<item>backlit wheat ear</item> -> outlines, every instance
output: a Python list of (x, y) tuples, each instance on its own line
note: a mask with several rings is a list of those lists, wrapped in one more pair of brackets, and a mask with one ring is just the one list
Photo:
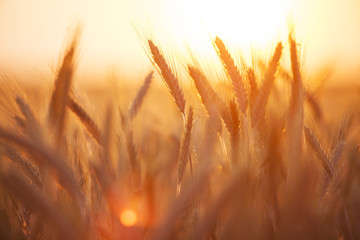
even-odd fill
[(48, 119), (51, 126), (55, 128), (56, 137), (58, 140), (63, 131), (64, 126), (65, 122), (66, 110), (69, 100), (69, 93), (75, 69), (75, 59), (77, 51), (79, 36), (76, 32), (71, 43), (67, 50), (60, 68), (54, 83), (54, 89), (52, 93), (51, 101), (49, 107), (49, 114)]
[(343, 150), (344, 150), (348, 134), (350, 129), (351, 123), (353, 117), (352, 115), (348, 115), (343, 118), (339, 131), (338, 132), (338, 133), (332, 142), (331, 147), (332, 153), (330, 157), (330, 163), (334, 168), (336, 167), (338, 162), (341, 158)]
[(245, 114), (247, 107), (248, 104), (247, 95), (243, 81), (239, 71), (235, 64), (233, 59), (228, 51), (225, 46), (222, 40), (218, 37), (216, 37), (214, 43), (217, 49), (217, 52), (220, 58), (221, 59), (225, 69), (232, 82), (233, 88), (234, 91), (239, 105), (240, 110)]
[(328, 176), (332, 177), (333, 175), (333, 170), (331, 167), (329, 158), (324, 148), (323, 148), (318, 140), (312, 131), (306, 126), (304, 126), (304, 130), (307, 142), (309, 143), (315, 154), (317, 156), (321, 163)]
[(231, 116), (231, 122), (229, 130), (230, 136), (232, 160), (232, 164), (235, 165), (239, 162), (240, 150), (240, 119), (239, 112), (237, 104), (234, 100), (231, 100), (229, 106), (230, 118)]
[(274, 53), (273, 57), (270, 62), (265, 74), (264, 80), (261, 87), (258, 92), (254, 106), (252, 112), (252, 122), (253, 126), (255, 126), (261, 121), (264, 119), (266, 108), (270, 94), (274, 84), (275, 76), (279, 63), (283, 48), (282, 43), (278, 43)]
[(304, 90), (301, 76), (296, 44), (291, 35), (289, 35), (290, 54), (293, 79), (291, 86), (291, 94), (290, 99), (289, 114), (287, 128), (288, 135), (291, 147), (289, 149), (289, 157), (292, 159), (300, 157), (302, 148), (301, 146), (301, 142), (303, 130), (304, 114)]
[(250, 91), (249, 102), (250, 107), (252, 110), (255, 103), (258, 92), (258, 85), (256, 80), (256, 76), (254, 70), (251, 68), (250, 68), (246, 71), (250, 87)]
[(202, 102), (209, 116), (214, 114), (214, 128), (220, 133), (222, 128), (221, 121), (219, 115), (223, 118), (225, 122), (228, 120), (223, 113), (222, 110), (227, 108), (225, 103), (222, 100), (216, 93), (205, 76), (200, 70), (189, 65), (188, 70), (189, 74), (193, 80), (193, 81), (198, 92)]
[(202, 102), (209, 115), (214, 109), (214, 105), (219, 98), (210, 84), (203, 73), (198, 69), (189, 65), (188, 66), (188, 70), (189, 74), (193, 80), (195, 86), (198, 92)]
[(68, 105), (70, 109), (80, 120), (90, 134), (96, 141), (99, 144), (101, 144), (101, 137), (102, 135), (99, 129), (95, 123), (91, 118), (89, 115), (82, 106), (78, 104), (74, 99), (70, 97), (69, 99), (69, 103)]
[(178, 163), (178, 185), (180, 185), (184, 176), (185, 170), (191, 154), (191, 137), (193, 125), (193, 110), (191, 106), (188, 111), (187, 119), (186, 122), (185, 133), (182, 142)]
[(83, 200), (83, 196), (79, 185), (71, 168), (66, 164), (64, 159), (58, 154), (56, 150), (52, 149), (46, 142), (38, 140), (36, 141), (27, 139), (20, 136), (13, 132), (7, 130), (0, 126), (0, 138), (8, 142), (13, 143), (19, 147), (29, 152), (33, 156), (37, 156), (33, 158), (33, 159), (43, 166), (48, 167), (55, 173), (58, 179), (59, 184), (69, 191), (69, 192), (77, 201), (79, 205), (82, 209)]
[(148, 75), (145, 79), (145, 80), (143, 84), (138, 91), (135, 98), (132, 103), (128, 113), (128, 115), (130, 119), (130, 121), (134, 119), (142, 105), (144, 99), (149, 89), (152, 82), (153, 74), (153, 72), (152, 72), (148, 74)]
[(159, 48), (151, 41), (153, 40), (148, 40), (148, 44), (150, 49), (151, 55), (154, 64), (157, 68), (165, 83), (174, 99), (175, 102), (180, 112), (185, 116), (185, 100), (184, 95), (181, 88), (178, 80), (173, 73), (162, 54), (160, 53)]
[(26, 120), (25, 126), (27, 126), (26, 130), (29, 135), (34, 138), (37, 137), (42, 137), (42, 133), (40, 124), (33, 113), (33, 112), (30, 107), (21, 97), (17, 96), (16, 98), (16, 102), (20, 109), (22, 113)]
[(0, 182), (3, 187), (24, 205), (28, 207), (35, 213), (42, 217), (45, 221), (49, 223), (53, 231), (55, 231), (59, 239), (79, 239), (82, 234), (81, 232), (81, 228), (74, 228), (69, 221), (70, 219), (65, 217), (62, 211), (58, 211), (57, 208), (46, 195), (42, 192), (35, 188), (21, 176), (13, 170), (9, 171), (4, 171), (4, 169), (1, 169), (0, 174)]
[(11, 146), (7, 144), (2, 144), (5, 148), (4, 154), (21, 168), (23, 169), (27, 176), (31, 179), (33, 183), (37, 184), (39, 187), (42, 183), (42, 180), (38, 169), (31, 163), (25, 159), (23, 157), (16, 149)]
[(297, 50), (296, 43), (294, 40), (290, 35), (289, 38), (291, 63), (293, 78), (293, 79), (291, 91), (290, 108), (291, 115), (294, 115), (296, 113), (297, 117), (298, 115), (299, 120), (303, 121), (304, 115), (303, 109), (304, 93), (303, 85), (299, 66)]

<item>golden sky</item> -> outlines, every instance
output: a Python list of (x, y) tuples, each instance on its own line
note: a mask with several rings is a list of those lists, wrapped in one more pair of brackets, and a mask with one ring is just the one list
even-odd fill
[(41, 72), (46, 76), (51, 76), (51, 69), (57, 67), (59, 56), (66, 45), (66, 39), (77, 24), (81, 23), (83, 27), (77, 76), (103, 79), (113, 73), (121, 77), (144, 76), (151, 68), (150, 63), (144, 51), (134, 28), (141, 34), (150, 34), (175, 47), (186, 51), (188, 45), (195, 53), (211, 55), (213, 51), (209, 37), (218, 35), (231, 45), (241, 48), (244, 53), (251, 47), (266, 49), (278, 40), (286, 41), (287, 27), (290, 16), (295, 25), (296, 36), (306, 54), (306, 61), (315, 65), (335, 57), (343, 66), (360, 69), (360, 0), (256, 0), (250, 1), (236, 0), (118, 0), (0, 0), (0, 71), (35, 77)]

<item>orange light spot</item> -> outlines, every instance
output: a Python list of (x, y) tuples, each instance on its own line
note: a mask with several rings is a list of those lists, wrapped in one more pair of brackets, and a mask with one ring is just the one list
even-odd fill
[(120, 220), (121, 222), (124, 226), (129, 227), (134, 225), (137, 221), (137, 215), (135, 211), (131, 209), (126, 209), (121, 213)]

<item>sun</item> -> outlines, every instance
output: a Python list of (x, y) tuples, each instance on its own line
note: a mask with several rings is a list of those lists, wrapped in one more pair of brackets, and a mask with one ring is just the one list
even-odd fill
[(241, 47), (258, 46), (265, 47), (281, 37), (287, 29), (287, 21), (290, 14), (289, 10), (290, 3), (286, 0), (187, 0), (185, 1), (175, 0), (175, 7), (177, 14), (174, 21), (177, 22), (175, 29), (178, 33), (186, 41), (197, 44), (200, 48), (204, 38), (218, 36), (224, 40), (233, 42)]

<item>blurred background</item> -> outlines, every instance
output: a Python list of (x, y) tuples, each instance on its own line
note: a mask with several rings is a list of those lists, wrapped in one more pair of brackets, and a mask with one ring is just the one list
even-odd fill
[(152, 67), (142, 45), (144, 37), (149, 36), (157, 39), (166, 46), (185, 54), (189, 49), (205, 58), (216, 56), (211, 44), (210, 38), (219, 35), (224, 41), (237, 48), (247, 57), (254, 51), (267, 54), (276, 41), (286, 41), (289, 23), (292, 22), (295, 27), (295, 34), (300, 45), (306, 71), (334, 61), (340, 72), (352, 77), (354, 82), (360, 73), (360, 0), (256, 0), (252, 1), (208, 0), (96, 0), (0, 0), (0, 73), (29, 81), (39, 81), (39, 79), (53, 78), (53, 72), (57, 69), (59, 60), (69, 37), (76, 26), (80, 23), (83, 29), (78, 60), (77, 81), (96, 84), (113, 75), (121, 79), (141, 79)]

